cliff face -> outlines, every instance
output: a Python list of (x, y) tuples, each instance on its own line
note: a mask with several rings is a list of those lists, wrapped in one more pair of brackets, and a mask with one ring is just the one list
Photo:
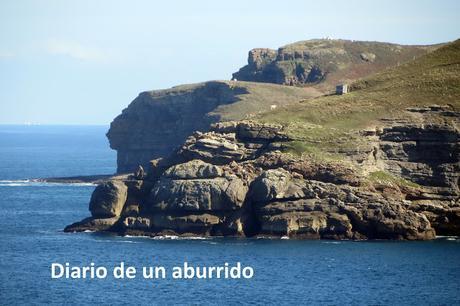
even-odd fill
[(183, 143), (185, 139), (195, 131), (207, 131), (211, 123), (221, 120), (236, 119), (242, 119), (253, 116), (259, 112), (268, 110), (272, 107), (280, 107), (301, 99), (319, 95), (316, 90), (305, 90), (275, 85), (225, 81), (214, 81), (204, 83), (174, 87), (170, 89), (145, 92), (141, 93), (119, 116), (114, 119), (107, 134), (111, 148), (117, 150), (118, 173), (125, 173), (135, 171), (139, 165), (147, 166), (149, 161), (157, 157), (164, 157), (171, 153), (174, 149)]
[(281, 109), (285, 105), (321, 95), (339, 82), (347, 82), (412, 59), (434, 49), (434, 47), (404, 46), (385, 43), (369, 42), (356, 42), (341, 40), (311, 40), (288, 45), (277, 50), (263, 49), (255, 49), (249, 52), (248, 65), (240, 69), (233, 77), (239, 80), (288, 85), (303, 84), (317, 84), (313, 87), (302, 88), (259, 83), (216, 81), (197, 84), (177, 86), (170, 89), (143, 92), (113, 121), (107, 135), (112, 149), (117, 150), (118, 173), (126, 173), (134, 170), (140, 165), (146, 166), (151, 158), (167, 156), (194, 131), (207, 131), (211, 123), (219, 121), (249, 119), (271, 109)]
[[(307, 88), (240, 82), (212, 82), (141, 94), (112, 124), (109, 134), (112, 146), (134, 158), (137, 162), (122, 161), (121, 165), (138, 166), (136, 152), (145, 152), (146, 170), (101, 184), (96, 188), (90, 202), (91, 217), (68, 226), (65, 231), (93, 230), (136, 235), (163, 235), (284, 236), (313, 239), (403, 239), (416, 240), (431, 239), (437, 235), (460, 235), (460, 41), (456, 41), (408, 63), (386, 70), (351, 84), (352, 92), (346, 95), (325, 95), (318, 97), (318, 92)], [(259, 56), (270, 57), (270, 50), (264, 50)]]
[[(451, 189), (452, 195), (439, 194), (426, 203), (427, 188), (403, 183), (391, 184), (369, 181), (354, 167), (338, 162), (318, 162), (293, 156), (279, 151), (290, 139), (283, 131), (283, 126), (244, 122), (228, 122), (213, 125), (210, 132), (192, 134), (178, 150), (167, 158), (152, 161), (147, 174), (138, 173), (123, 181), (110, 182), (97, 186), (90, 203), (92, 217), (68, 226), (65, 231), (103, 230), (122, 234), (204, 236), (212, 235), (251, 236), (284, 236), (313, 239), (398, 239), (421, 240), (434, 238), (436, 233), (445, 234), (460, 234), (460, 206), (458, 202), (458, 189)], [(382, 147), (387, 138), (389, 131), (381, 134)], [(458, 141), (451, 145), (458, 149)], [(457, 138), (460, 132), (454, 131)], [(120, 198), (125, 202), (120, 205)]]
[(425, 54), (435, 48), (427, 46), (405, 46), (387, 43), (320, 39), (303, 41), (281, 47), (277, 50), (258, 48), (249, 51), (248, 64), (232, 75), (234, 79), (246, 81), (264, 82), (291, 85), (314, 84), (322, 82), (324, 86), (331, 88), (340, 82), (349, 82), (376, 72), (388, 67), (394, 66)]
[(166, 156), (181, 143), (194, 131), (207, 129), (211, 123), (219, 119), (215, 116), (210, 116), (208, 113), (220, 105), (233, 103), (238, 100), (237, 95), (246, 93), (244, 88), (230, 88), (226, 83), (210, 82), (193, 86), (183, 86), (167, 90), (147, 92), (141, 93), (111, 124), (110, 130), (107, 134), (111, 147), (117, 151), (118, 172), (128, 172), (133, 171), (140, 165), (145, 165), (154, 157)]

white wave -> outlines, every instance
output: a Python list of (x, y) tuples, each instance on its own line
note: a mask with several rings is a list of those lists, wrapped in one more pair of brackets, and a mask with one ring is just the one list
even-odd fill
[(8, 186), (13, 187), (20, 186), (24, 186), (24, 184), (15, 183), (11, 183), (5, 184), (0, 183), (0, 186)]
[(179, 236), (171, 235), (163, 235), (159, 236), (154, 236), (153, 239), (156, 240), (174, 240), (179, 239)]
[(35, 180), (23, 179), (25, 180), (0, 180), (0, 186), (17, 187), (26, 187), (30, 186), (35, 187), (45, 187), (66, 186), (77, 186), (75, 187), (84, 186), (94, 186), (97, 184), (91, 183), (66, 183), (50, 182), (46, 182)]
[(211, 239), (208, 237), (194, 236), (188, 237), (184, 237), (173, 235), (158, 235), (160, 236), (155, 236), (151, 239), (158, 240), (206, 240)]
[(206, 240), (211, 238), (197, 236), (191, 237), (184, 237), (173, 235), (159, 235), (155, 236), (139, 235), (123, 235), (124, 238), (145, 238), (157, 240)]
[(124, 238), (137, 239), (152, 239), (152, 237), (147, 235), (124, 235), (120, 236), (120, 238)]
[(440, 239), (449, 241), (453, 241), (460, 240), (460, 236), (436, 236), (436, 239)]
[(0, 184), (22, 184), (28, 183), (32, 182), (28, 179), (23, 179), (25, 180), (0, 180)]

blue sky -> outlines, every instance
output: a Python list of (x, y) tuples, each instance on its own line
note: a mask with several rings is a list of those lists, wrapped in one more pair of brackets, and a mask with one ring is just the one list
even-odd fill
[(142, 91), (169, 87), (180, 84), (216, 79), (229, 79), (231, 74), (246, 63), (248, 50), (255, 47), (275, 48), (295, 41), (326, 37), (360, 40), (385, 41), (404, 44), (431, 44), (460, 39), (460, 1), (352, 1), (245, 1), (241, 0), (223, 1), (68, 1), (54, 0), (30, 1), (0, 0), (0, 123), (83, 124), (107, 124)]

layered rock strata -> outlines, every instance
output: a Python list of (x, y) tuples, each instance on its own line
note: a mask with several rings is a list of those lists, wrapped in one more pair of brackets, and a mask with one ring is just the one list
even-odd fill
[[(318, 162), (282, 153), (283, 143), (290, 140), (281, 126), (242, 121), (236, 122), (221, 122), (212, 125), (209, 132), (196, 132), (168, 157), (152, 160), (146, 174), (99, 185), (94, 191), (90, 205), (91, 217), (68, 226), (65, 230), (70, 232), (88, 230), (107, 231), (119, 234), (157, 235), (244, 236), (283, 236), (312, 239), (398, 239), (421, 240), (434, 238), (436, 234), (460, 234), (460, 207), (457, 194), (436, 202), (423, 200), (424, 186), (389, 186), (369, 183), (356, 168), (335, 162)], [(380, 136), (380, 145), (385, 148), (386, 143), (397, 129), (388, 128)], [(455, 145), (445, 146), (444, 156), (458, 155)], [(452, 177), (441, 182), (445, 184), (452, 182)], [(403, 158), (399, 158), (400, 163), (408, 162)]]
[(433, 47), (426, 46), (406, 46), (386, 43), (324, 39), (316, 39), (289, 44), (276, 50), (264, 48), (251, 49), (248, 55), (248, 64), (233, 74), (233, 78), (239, 80), (294, 85), (314, 84), (326, 81), (332, 86), (339, 82), (348, 82), (386, 68), (412, 59), (425, 53)]
[(221, 81), (211, 81), (209, 82), (179, 86), (168, 89), (143, 92), (118, 116), (114, 119), (107, 134), (112, 149), (117, 150), (117, 173), (129, 173), (135, 171), (139, 165), (147, 167), (151, 159), (168, 156), (192, 134), (196, 131), (205, 132), (209, 131), (211, 124), (224, 120), (241, 120), (252, 116), (258, 112), (270, 110), (271, 108), (288, 104), (320, 94), (315, 91), (270, 84), (259, 84), (243, 82)]

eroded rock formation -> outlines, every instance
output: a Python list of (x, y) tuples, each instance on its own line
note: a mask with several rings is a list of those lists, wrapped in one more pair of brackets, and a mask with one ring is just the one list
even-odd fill
[(163, 157), (168, 155), (188, 137), (193, 131), (208, 130), (210, 124), (219, 119), (207, 114), (221, 104), (229, 104), (237, 101), (237, 95), (245, 92), (243, 88), (232, 88), (224, 82), (208, 82), (194, 86), (182, 86), (168, 90), (162, 90), (142, 93), (112, 122), (107, 136), (113, 149), (117, 150), (117, 156), (118, 172), (133, 172), (140, 164), (145, 166), (154, 157)]
[[(460, 234), (460, 206), (458, 202), (458, 170), (441, 175), (440, 185), (452, 184), (457, 178), (457, 185), (449, 195), (434, 191), (433, 181), (416, 174), (406, 173), (409, 180), (413, 178), (425, 186), (381, 185), (369, 182), (355, 168), (336, 162), (319, 162), (282, 153), (283, 143), (290, 140), (280, 125), (269, 125), (245, 121), (218, 123), (212, 125), (209, 132), (196, 132), (168, 157), (153, 160), (141, 179), (133, 175), (126, 179), (102, 184), (95, 189), (90, 205), (92, 216), (67, 227), (66, 231), (98, 230), (115, 232), (119, 234), (164, 235), (283, 236), (314, 239), (432, 239), (437, 234)], [(377, 152), (386, 163), (389, 171), (401, 171), (399, 167), (392, 166), (392, 160), (400, 163), (433, 161), (425, 158), (416, 159), (400, 152), (418, 152), (418, 158), (427, 144), (419, 137), (425, 133), (416, 129), (408, 133), (393, 126), (384, 129), (377, 137), (381, 152)], [(445, 137), (436, 137), (437, 145), (441, 151), (436, 160), (458, 167), (458, 131), (450, 130)], [(390, 140), (397, 140), (394, 151), (402, 155), (390, 155), (391, 150), (385, 150)], [(429, 188), (432, 196), (437, 195), (437, 201), (426, 201), (424, 194)], [(407, 150), (401, 151), (401, 142), (411, 141)], [(428, 142), (433, 142), (434, 138), (423, 138)], [(428, 126), (426, 133), (431, 134)]]
[[(209, 131), (211, 124), (222, 121), (251, 119), (259, 113), (284, 106), (305, 99), (318, 96), (328, 92), (340, 82), (350, 82), (384, 69), (407, 61), (433, 50), (437, 46), (404, 46), (386, 43), (320, 39), (300, 42), (285, 46), (277, 50), (265, 49), (254, 49), (249, 52), (248, 64), (232, 75), (237, 81), (213, 81), (195, 84), (178, 86), (168, 89), (143, 92), (118, 116), (114, 119), (107, 134), (112, 149), (117, 150), (117, 173), (129, 173), (135, 171), (139, 165), (146, 167), (151, 159), (168, 156), (173, 150), (179, 146), (195, 131), (205, 132)], [(280, 85), (305, 85), (317, 84), (306, 88)], [(240, 82), (249, 81), (259, 83)]]
[[(156, 236), (161, 235), (284, 236), (315, 239), (403, 239), (416, 240), (431, 239), (438, 235), (460, 235), (460, 163), (458, 87), (458, 57), (460, 50), (458, 40), (409, 63), (401, 64), (437, 47), (401, 46), (392, 44), (335, 40), (314, 40), (292, 44), (277, 50), (257, 49), (250, 52), (248, 65), (235, 74), (235, 78), (292, 85), (318, 83), (314, 86), (287, 86), (236, 81), (216, 81), (142, 93), (112, 123), (108, 136), (112, 147), (118, 151), (118, 171), (134, 173), (103, 183), (96, 188), (90, 202), (91, 217), (66, 227), (66, 231), (96, 230), (125, 234)], [(397, 66), (349, 85), (353, 92), (349, 95), (314, 98), (327, 92), (327, 86), (343, 80), (353, 80), (389, 66)], [(292, 156), (289, 151), (303, 154)], [(262, 122), (282, 123), (286, 126)], [(432, 103), (446, 104), (428, 106)]]
[(299, 42), (287, 45), (276, 50), (261, 48), (251, 49), (248, 56), (248, 64), (232, 75), (237, 80), (274, 83), (289, 85), (315, 84), (324, 81), (332, 86), (339, 82), (348, 82), (380, 70), (412, 59), (417, 56), (425, 54), (430, 48), (425, 46), (407, 46), (385, 43), (326, 39), (319, 39)]
[[(117, 150), (117, 173), (130, 173), (136, 170), (139, 165), (147, 167), (151, 159), (168, 156), (192, 134), (196, 131), (205, 132), (209, 131), (211, 124), (225, 119), (240, 120), (252, 116), (260, 111), (269, 110), (272, 105), (283, 105), (298, 101), (305, 98), (319, 95), (315, 90), (306, 90), (275, 85), (225, 81), (212, 81), (208, 82), (174, 87), (170, 89), (145, 92), (141, 93), (121, 114), (114, 119), (107, 134), (111, 148)], [(222, 139), (214, 139), (208, 138), (209, 144), (196, 143), (196, 146), (207, 145)]]

